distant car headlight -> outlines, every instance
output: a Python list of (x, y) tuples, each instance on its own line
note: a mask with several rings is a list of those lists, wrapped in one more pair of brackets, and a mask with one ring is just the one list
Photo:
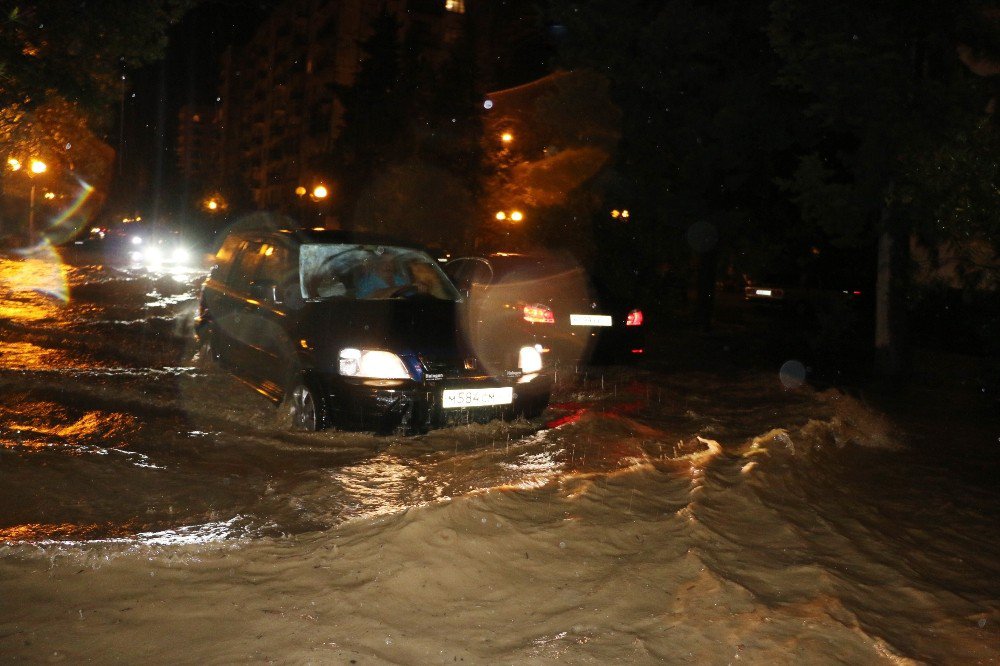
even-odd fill
[(162, 262), (162, 252), (159, 247), (151, 246), (146, 249), (145, 254), (145, 259), (147, 263), (154, 264), (158, 264)]
[(354, 348), (345, 348), (340, 351), (339, 358), (339, 371), (341, 375), (363, 378), (384, 379), (410, 379), (410, 374), (400, 358), (395, 354), (390, 352), (374, 350), (365, 350)]
[(139, 251), (134, 251), (130, 254), (131, 260), (138, 263), (142, 261), (144, 257), (143, 253)]
[(131, 239), (131, 243), (134, 245), (138, 245), (142, 244), (143, 240), (140, 236), (133, 236)]
[(537, 372), (542, 369), (542, 357), (540, 351), (534, 346), (525, 346), (520, 349), (519, 356), (519, 368), (523, 373), (528, 374)]

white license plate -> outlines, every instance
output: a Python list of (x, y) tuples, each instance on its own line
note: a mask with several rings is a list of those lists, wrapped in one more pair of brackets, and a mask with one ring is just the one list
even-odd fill
[(597, 326), (608, 327), (612, 326), (612, 317), (607, 315), (575, 314), (570, 314), (570, 323), (574, 326)]
[(442, 407), (447, 408), (464, 408), (484, 406), (512, 404), (513, 398), (513, 387), (499, 387), (497, 388), (461, 389), (444, 390), (442, 396)]
[(756, 295), (761, 296), (765, 296), (769, 297), (772, 296), (772, 290), (768, 289), (757, 289), (755, 292)]

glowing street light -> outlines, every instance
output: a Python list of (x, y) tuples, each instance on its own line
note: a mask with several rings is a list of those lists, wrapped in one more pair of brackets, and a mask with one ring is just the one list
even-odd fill
[[(28, 175), (31, 179), (31, 184), (29, 200), (28, 235), (29, 245), (34, 245), (34, 221), (36, 185), (32, 176), (41, 174), (47, 171), (47, 166), (43, 161), (36, 159), (31, 159), (29, 166)], [(11, 157), (7, 162), (12, 171), (20, 171), (23, 165), (18, 159)], [(46, 198), (52, 198), (47, 195)]]
[(315, 186), (313, 190), (311, 195), (314, 200), (320, 200), (324, 199), (328, 196), (329, 192), (326, 186), (320, 184)]
[(512, 133), (508, 132), (503, 132), (500, 137), (503, 143), (508, 144), (513, 141), (513, 137)]
[(521, 211), (515, 210), (510, 212), (502, 211), (496, 211), (495, 218), (496, 220), (501, 221), (509, 220), (513, 222), (518, 222), (522, 221), (524, 216)]
[(225, 198), (219, 192), (215, 192), (206, 195), (205, 199), (201, 202), (201, 206), (204, 210), (213, 215), (222, 213), (228, 209), (228, 203)]

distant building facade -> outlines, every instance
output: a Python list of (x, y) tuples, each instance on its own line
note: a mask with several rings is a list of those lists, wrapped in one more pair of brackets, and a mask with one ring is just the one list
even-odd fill
[(211, 180), (216, 170), (216, 162), (220, 147), (217, 110), (211, 106), (193, 105), (185, 105), (179, 110), (178, 119), (177, 158), (179, 171), (189, 183), (204, 183)]

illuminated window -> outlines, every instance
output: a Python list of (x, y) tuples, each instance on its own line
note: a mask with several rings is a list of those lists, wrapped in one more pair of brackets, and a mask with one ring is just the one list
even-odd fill
[(445, 0), (445, 10), (456, 13), (465, 13), (465, 4), (464, 0)]

